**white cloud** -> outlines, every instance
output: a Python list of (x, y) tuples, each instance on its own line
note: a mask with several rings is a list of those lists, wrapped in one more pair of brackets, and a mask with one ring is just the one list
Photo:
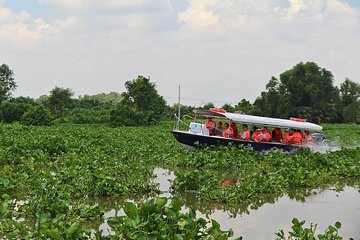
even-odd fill
[(210, 6), (215, 4), (215, 0), (211, 1), (196, 0), (192, 1), (190, 5), (186, 10), (186, 11), (178, 14), (179, 21), (185, 23), (183, 24), (189, 25), (195, 27), (200, 27), (213, 26), (218, 24), (219, 18), (215, 13), (207, 9), (207, 6)]
[[(272, 75), (276, 76), (301, 61), (313, 61), (333, 72), (337, 81), (337, 85), (347, 77), (355, 81), (360, 81), (360, 74), (357, 64), (360, 60), (356, 50), (360, 48), (360, 10), (351, 7), (342, 0), (291, 0), (280, 5), (278, 0), (212, 0), (208, 1), (190, 0), (187, 6), (179, 8), (168, 0), (150, 1), (116, 1), (84, 0), (70, 1), (42, 0), (42, 3), (51, 5), (55, 9), (61, 9), (62, 15), (53, 19), (32, 15), (27, 12), (15, 13), (8, 9), (0, 6), (0, 50), (3, 61), (14, 67), (19, 87), (18, 95), (38, 96), (47, 93), (54, 85), (73, 88), (77, 95), (83, 94), (124, 90), (124, 82), (136, 78), (138, 74), (151, 75), (151, 81), (155, 81), (159, 91), (170, 103), (177, 100), (177, 84), (181, 84), (184, 103), (196, 105), (212, 101), (219, 105), (229, 102), (236, 103), (243, 97), (252, 101), (264, 90), (265, 85)], [(20, 46), (28, 44), (33, 42), (32, 47), (23, 51)]]
[(53, 36), (55, 34), (61, 34), (68, 29), (74, 26), (76, 22), (76, 17), (69, 17), (65, 19), (61, 20), (55, 20), (52, 22), (47, 22), (42, 18), (35, 18), (31, 16), (28, 12), (23, 11), (19, 13), (12, 12), (10, 9), (2, 7), (0, 6), (0, 42), (8, 41), (13, 42), (17, 44), (23, 44), (28, 45), (35, 42), (38, 42)]

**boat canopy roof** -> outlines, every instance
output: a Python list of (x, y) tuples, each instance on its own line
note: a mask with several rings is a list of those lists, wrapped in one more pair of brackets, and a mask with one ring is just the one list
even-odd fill
[(320, 132), (323, 128), (319, 125), (312, 123), (304, 121), (299, 121), (299, 119), (290, 120), (284, 119), (265, 117), (243, 114), (234, 113), (230, 113), (225, 111), (199, 110), (194, 110), (194, 113), (198, 115), (209, 116), (219, 117), (226, 118), (236, 123), (242, 124), (255, 125), (272, 127), (285, 128), (291, 128), (295, 129), (306, 130), (314, 132)]

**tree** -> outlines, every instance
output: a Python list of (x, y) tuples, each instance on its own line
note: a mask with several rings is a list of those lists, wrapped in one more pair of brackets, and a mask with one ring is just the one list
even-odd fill
[(32, 105), (27, 103), (20, 103), (9, 101), (2, 103), (1, 106), (2, 117), (5, 122), (10, 123), (20, 121), (24, 114)]
[(110, 122), (112, 126), (129, 126), (151, 124), (156, 123), (156, 121), (160, 119), (166, 108), (166, 103), (162, 96), (160, 96), (157, 92), (155, 84), (150, 82), (148, 78), (142, 76), (138, 76), (136, 80), (128, 81), (124, 84), (128, 92), (121, 93), (122, 99), (119, 105), (110, 112)]
[(213, 102), (209, 102), (207, 103), (204, 105), (203, 105), (202, 109), (209, 110), (210, 108), (214, 108), (215, 106)]
[(28, 111), (25, 112), (22, 118), (21, 122), (25, 125), (31, 125), (40, 126), (47, 125), (51, 125), (53, 118), (50, 111), (46, 107), (42, 105), (38, 105), (38, 106), (31, 107)]
[(312, 62), (302, 63), (302, 62), (290, 69), (280, 74), (280, 81), (273, 76), (266, 86), (266, 91), (261, 93), (261, 97), (257, 98), (254, 104), (254, 112), (260, 112), (262, 116), (280, 117), (282, 118), (297, 117), (305, 118), (311, 121), (316, 122), (324, 121), (325, 122), (336, 122), (340, 119), (336, 107), (340, 103), (339, 89), (333, 86), (333, 76), (330, 71), (319, 67), (316, 63)]
[(234, 112), (235, 110), (235, 109), (230, 103), (226, 103), (220, 108), (223, 109), (228, 112)]
[(131, 106), (124, 104), (120, 104), (110, 111), (110, 125), (114, 127), (125, 126), (139, 126), (148, 124), (148, 116), (145, 115), (146, 113), (142, 111), (139, 111), (135, 108)]
[(235, 104), (235, 111), (246, 113), (248, 113), (253, 109), (253, 105), (247, 100), (243, 98), (236, 106)]
[(73, 96), (73, 92), (69, 88), (65, 88), (55, 87), (54, 89), (50, 91), (50, 95), (48, 99), (47, 98), (47, 103), (54, 114), (58, 116), (62, 115), (71, 107), (73, 100), (71, 97)]
[(14, 74), (12, 70), (6, 64), (2, 64), (0, 67), (0, 104), (11, 97), (11, 91), (14, 91), (17, 87), (17, 85), (14, 79)]
[[(333, 76), (331, 72), (323, 68), (320, 68), (316, 63), (312, 62), (303, 63), (301, 62), (291, 69), (279, 75), (281, 82), (279, 86), (279, 90), (280, 94), (283, 98), (280, 106), (283, 106), (282, 112), (286, 112), (287, 117), (295, 116), (299, 117), (308, 118), (316, 123), (317, 120), (327, 122), (333, 122), (338, 120), (335, 107), (340, 99), (338, 89), (333, 86)], [(307, 115), (308, 116), (303, 116), (305, 110)]]
[(360, 84), (354, 82), (347, 78), (346, 78), (344, 82), (340, 85), (340, 96), (341, 100), (342, 116), (342, 120), (345, 122), (357, 122), (360, 115), (359, 110), (360, 112)]

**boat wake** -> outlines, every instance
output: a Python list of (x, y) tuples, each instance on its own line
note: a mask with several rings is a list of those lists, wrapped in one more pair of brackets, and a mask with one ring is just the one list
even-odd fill
[(352, 144), (347, 144), (341, 143), (340, 138), (341, 137), (337, 137), (330, 139), (326, 139), (322, 142), (320, 142), (309, 147), (312, 152), (326, 153), (331, 152), (339, 151), (343, 149), (354, 149), (360, 147), (360, 141), (353, 142)]

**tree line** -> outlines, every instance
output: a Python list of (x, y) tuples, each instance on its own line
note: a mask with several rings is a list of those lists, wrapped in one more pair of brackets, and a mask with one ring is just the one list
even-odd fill
[[(85, 95), (75, 99), (72, 90), (68, 88), (56, 87), (50, 91), (49, 95), (44, 95), (36, 99), (25, 97), (12, 97), (12, 93), (17, 87), (14, 77), (14, 72), (5, 64), (1, 64), (0, 69), (0, 120), (7, 123), (18, 122), (28, 125), (47, 125), (59, 123), (100, 124), (106, 123), (112, 126), (136, 126), (154, 124), (161, 119), (169, 119), (177, 112), (178, 104), (168, 106), (163, 97), (158, 94), (155, 83), (150, 82), (149, 78), (141, 76), (125, 83), (126, 91), (122, 93), (112, 92), (107, 94)], [(279, 79), (273, 76), (265, 86), (265, 90), (261, 92), (259, 97), (252, 103), (245, 99), (241, 99), (235, 106), (227, 103), (220, 107), (230, 112), (241, 112), (260, 116), (286, 118), (295, 117), (303, 118), (315, 123), (346, 123), (351, 122), (360, 123), (360, 85), (346, 78), (339, 88), (333, 84), (334, 78), (330, 71), (320, 67), (315, 62), (300, 62), (291, 69), (280, 74)], [(187, 114), (198, 108), (208, 109), (215, 106), (210, 102), (202, 106), (194, 106), (180, 105), (182, 114)]]

